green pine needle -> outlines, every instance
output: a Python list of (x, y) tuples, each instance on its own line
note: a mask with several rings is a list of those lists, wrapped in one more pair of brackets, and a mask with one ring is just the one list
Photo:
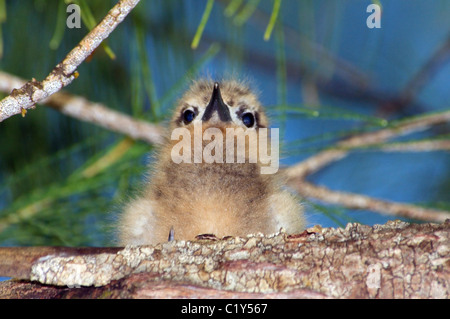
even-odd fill
[(208, 0), (207, 4), (204, 11), (199, 25), (192, 41), (191, 46), (192, 49), (196, 49), (198, 46), (205, 27), (208, 20), (213, 7), (214, 1), (215, 0)]
[(275, 25), (280, 10), (281, 4), (281, 0), (274, 0), (274, 4), (269, 23), (264, 34), (264, 40), (267, 41), (270, 39), (271, 35)]

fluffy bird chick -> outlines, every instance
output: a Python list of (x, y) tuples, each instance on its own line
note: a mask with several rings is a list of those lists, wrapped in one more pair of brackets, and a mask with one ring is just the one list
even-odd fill
[[(235, 81), (226, 81), (219, 84), (204, 80), (195, 82), (180, 100), (172, 118), (166, 140), (160, 147), (147, 184), (139, 196), (127, 204), (118, 225), (120, 243), (124, 245), (131, 244), (153, 244), (173, 239), (190, 240), (201, 234), (213, 234), (218, 237), (231, 236), (242, 236), (259, 232), (267, 234), (274, 233), (283, 228), (290, 234), (303, 231), (305, 223), (302, 209), (296, 198), (283, 188), (278, 174), (261, 174), (262, 164), (260, 160), (249, 162), (249, 150), (246, 148), (244, 163), (236, 161), (237, 151), (233, 163), (226, 162), (226, 150), (215, 148), (211, 153), (217, 160), (212, 162), (197, 156), (214, 141), (220, 142), (217, 137), (204, 137), (210, 127), (219, 130), (225, 137), (227, 128), (241, 129), (231, 145), (236, 150), (238, 135), (253, 130), (255, 135), (247, 135), (246, 146), (258, 135), (259, 129), (268, 127), (268, 120), (259, 101), (246, 85)], [(192, 150), (182, 148), (182, 154), (187, 161), (174, 160), (174, 151), (179, 140), (173, 140), (173, 133), (176, 128), (184, 128), (190, 133), (183, 137), (194, 136), (187, 144)], [(203, 133), (199, 143), (195, 144), (195, 133)], [(230, 146), (224, 142), (223, 148)]]

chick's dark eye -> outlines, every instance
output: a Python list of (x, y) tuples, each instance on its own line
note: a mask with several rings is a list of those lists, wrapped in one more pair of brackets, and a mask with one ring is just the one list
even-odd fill
[(242, 115), (242, 121), (246, 127), (251, 128), (249, 127), (253, 127), (255, 120), (255, 119), (252, 113), (246, 113)]
[(185, 124), (188, 124), (193, 121), (196, 115), (193, 110), (188, 109), (183, 112), (183, 119)]

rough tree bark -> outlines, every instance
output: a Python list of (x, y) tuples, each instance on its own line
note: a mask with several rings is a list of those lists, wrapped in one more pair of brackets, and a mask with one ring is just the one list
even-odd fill
[(315, 227), (297, 235), (287, 235), (283, 232), (271, 236), (251, 235), (245, 238), (232, 237), (219, 240), (201, 239), (190, 241), (175, 241), (153, 246), (117, 248), (88, 248), (84, 249), (54, 248), (9, 248), (11, 254), (29, 256), (20, 264), (17, 259), (14, 265), (6, 265), (0, 261), (0, 275), (15, 273), (23, 280), (12, 280), (0, 283), (0, 298), (242, 298), (450, 298), (450, 220), (442, 224), (413, 224), (397, 221), (371, 227), (358, 224), (348, 224), (346, 228), (325, 228)]

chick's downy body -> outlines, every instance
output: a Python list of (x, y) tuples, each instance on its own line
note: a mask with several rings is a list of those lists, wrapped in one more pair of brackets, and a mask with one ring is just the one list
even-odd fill
[[(160, 147), (147, 184), (137, 198), (127, 204), (118, 223), (119, 239), (122, 245), (131, 244), (152, 244), (167, 241), (172, 228), (175, 239), (191, 240), (200, 234), (213, 234), (218, 237), (231, 236), (244, 236), (248, 234), (260, 232), (267, 234), (278, 232), (282, 226), (288, 233), (301, 232), (304, 227), (303, 212), (297, 199), (282, 187), (282, 183), (278, 174), (261, 174), (262, 161), (250, 161), (248, 147), (252, 139), (257, 139), (259, 130), (268, 126), (267, 118), (256, 96), (242, 83), (234, 81), (226, 81), (219, 84), (208, 81), (197, 81), (182, 97), (171, 121), (166, 141)], [(247, 135), (246, 143), (245, 162), (237, 162), (237, 142), (238, 136), (247, 133), (255, 133)], [(231, 163), (226, 157), (226, 147), (231, 146), (224, 141), (228, 129), (235, 129), (236, 137), (231, 144), (235, 155)], [(185, 129), (183, 139), (191, 137), (186, 147), (180, 153), (177, 147), (179, 140), (170, 138), (178, 127)], [(208, 154), (215, 156), (215, 161), (202, 157), (203, 151), (212, 145), (213, 140), (221, 145)], [(174, 160), (174, 148), (177, 155), (182, 154), (187, 161)], [(217, 134), (213, 137), (204, 135), (212, 128)]]

